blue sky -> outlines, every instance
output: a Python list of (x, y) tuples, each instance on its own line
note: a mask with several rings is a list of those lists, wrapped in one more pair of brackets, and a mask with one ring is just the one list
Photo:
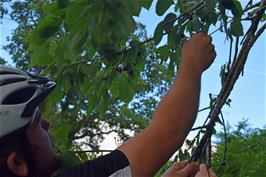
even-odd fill
[[(265, 32), (256, 43), (252, 49), (248, 58), (245, 68), (245, 72), (244, 76), (239, 78), (230, 96), (232, 100), (231, 107), (232, 108), (224, 107), (223, 111), (225, 119), (232, 125), (234, 125), (238, 122), (244, 119), (249, 119), (249, 121), (253, 127), (258, 127), (262, 128), (266, 123), (265, 104), (266, 97), (265, 92), (266, 83), (265, 64), (266, 54), (265, 56), (266, 40), (266, 34)], [(229, 50), (229, 45), (228, 41), (225, 41), (225, 35), (218, 32), (213, 35), (213, 43), (216, 47), (217, 57), (214, 63), (209, 70), (204, 73), (202, 81), (200, 108), (208, 107), (209, 102), (209, 93), (218, 94), (221, 87), (219, 74), (221, 65), (227, 61)], [(164, 17), (158, 17), (155, 13), (155, 4), (154, 2), (149, 11), (143, 9), (140, 16), (137, 20), (145, 24), (149, 36), (152, 36), (153, 32), (157, 25)], [(1, 48), (0, 53), (1, 57), (8, 59), (11, 57), (6, 52), (1, 49), (3, 45), (7, 44), (6, 36), (12, 34), (12, 30), (16, 27), (15, 23), (7, 19), (4, 19), (0, 27), (0, 44)], [(202, 124), (208, 112), (208, 111), (199, 114), (195, 126)], [(249, 25), (245, 23), (244, 27), (247, 29)]]
[[(232, 92), (229, 98), (233, 99), (232, 100), (230, 109), (227, 105), (223, 109), (223, 115), (230, 125), (234, 125), (244, 119), (249, 119), (249, 123), (254, 127), (262, 128), (266, 124), (265, 103), (266, 98), (265, 91), (266, 84), (265, 61), (266, 57), (265, 53), (266, 45), (266, 35), (265, 31), (251, 50), (245, 68), (244, 76), (238, 79)], [(209, 93), (218, 94), (221, 88), (219, 73), (221, 65), (227, 61), (229, 52), (229, 42), (225, 40), (225, 35), (219, 32), (212, 35), (212, 36), (217, 54), (215, 61), (211, 67), (203, 74), (202, 83), (200, 105), (200, 109), (209, 106)], [(145, 10), (142, 11), (140, 17), (136, 19), (145, 24), (149, 35), (152, 36), (157, 25), (164, 17), (157, 16), (155, 12), (155, 1), (149, 11)], [(208, 114), (208, 110), (199, 114), (195, 126), (200, 126)], [(244, 24), (245, 31), (249, 28), (249, 22)], [(217, 28), (212, 28), (210, 32), (214, 31)], [(242, 1), (243, 4), (248, 1)]]

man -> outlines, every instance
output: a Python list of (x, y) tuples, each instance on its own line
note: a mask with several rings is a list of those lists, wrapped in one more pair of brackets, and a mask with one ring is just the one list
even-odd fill
[[(203, 33), (198, 33), (186, 42), (182, 50), (181, 57), (181, 61), (177, 76), (171, 88), (159, 104), (157, 109), (149, 126), (142, 132), (125, 142), (113, 152), (109, 154), (92, 161), (87, 162), (81, 165), (62, 170), (60, 176), (63, 177), (92, 177), (97, 176), (101, 177), (108, 176), (114, 177), (119, 176), (149, 177), (154, 175), (182, 144), (194, 123), (198, 109), (201, 78), (202, 73), (210, 66), (216, 56), (214, 47), (211, 43), (211, 38)], [(44, 98), (51, 92), (56, 84), (44, 78), (29, 76), (18, 70), (2, 67), (3, 72), (0, 69), (0, 85), (2, 89), (1, 93), (0, 122), (1, 129), (0, 136), (0, 175), (10, 177), (10, 176), (49, 177), (60, 167), (60, 161), (55, 154), (48, 135), (49, 123), (42, 119), (41, 114), (37, 111), (37, 107)], [(195, 163), (190, 163), (178, 168), (179, 173), (176, 177), (187, 177), (194, 176), (200, 167)], [(1, 152), (1, 146), (8, 150)], [(23, 138), (28, 140), (20, 142)]]

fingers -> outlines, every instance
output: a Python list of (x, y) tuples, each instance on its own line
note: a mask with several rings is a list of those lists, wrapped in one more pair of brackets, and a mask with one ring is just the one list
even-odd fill
[(188, 163), (187, 161), (182, 161), (180, 162), (175, 162), (172, 164), (172, 168), (175, 170), (180, 170), (184, 168)]
[(179, 171), (180, 176), (188, 177), (192, 176), (196, 176), (195, 175), (199, 170), (199, 164), (196, 162), (192, 162), (194, 163), (187, 164), (183, 169)]
[(214, 171), (210, 168), (209, 171), (210, 177), (217, 177), (217, 176)]
[(196, 175), (195, 177), (209, 177), (207, 176), (213, 177), (217, 177), (213, 170), (212, 169), (208, 169), (207, 165), (205, 164), (201, 164), (200, 166), (200, 170)]

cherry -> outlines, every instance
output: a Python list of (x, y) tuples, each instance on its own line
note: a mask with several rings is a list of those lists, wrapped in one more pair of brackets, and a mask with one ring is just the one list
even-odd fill
[(120, 66), (119, 65), (116, 69), (118, 73), (122, 73), (123, 72), (123, 68)]

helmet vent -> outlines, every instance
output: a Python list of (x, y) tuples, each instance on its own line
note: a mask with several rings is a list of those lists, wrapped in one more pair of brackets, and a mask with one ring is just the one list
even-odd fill
[(28, 79), (24, 78), (10, 78), (8, 79), (4, 79), (0, 81), (0, 86), (6, 85), (19, 82), (25, 81)]
[(17, 104), (25, 103), (26, 102), (32, 98), (36, 90), (36, 88), (31, 86), (32, 87), (28, 87), (21, 89), (20, 89), (8, 95), (2, 102), (2, 104), (6, 105)]
[(22, 75), (20, 73), (8, 71), (0, 71), (0, 75), (13, 74), (18, 75)]

